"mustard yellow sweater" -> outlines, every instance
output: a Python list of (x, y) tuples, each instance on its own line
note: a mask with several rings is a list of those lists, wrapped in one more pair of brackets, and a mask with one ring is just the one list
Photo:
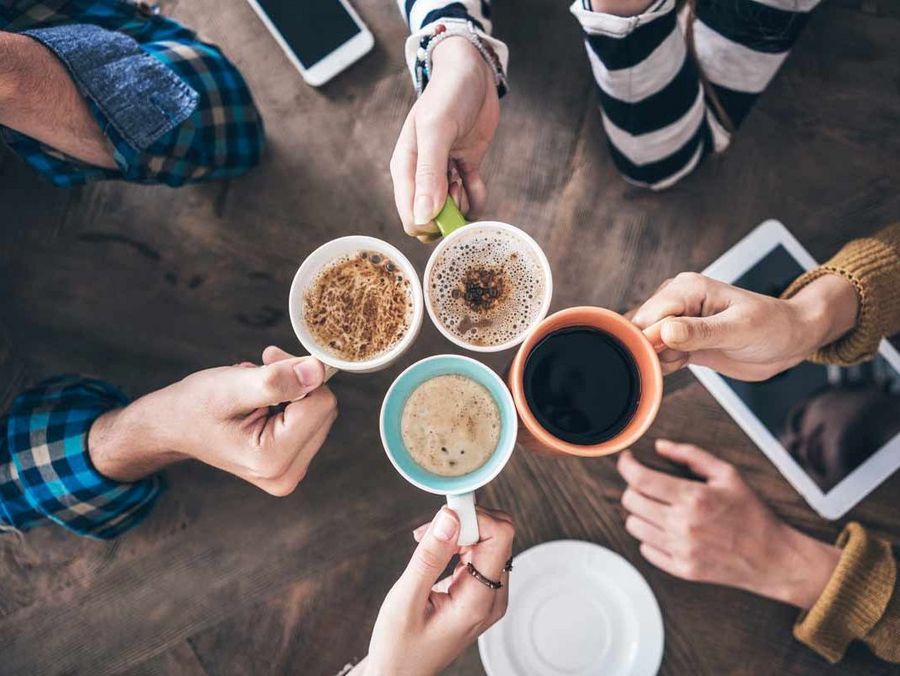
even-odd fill
[[(810, 610), (802, 614), (793, 629), (796, 638), (832, 662), (839, 661), (852, 640), (863, 640), (878, 657), (900, 663), (900, 586), (898, 582), (898, 566), (888, 542), (873, 536), (857, 523), (849, 523), (835, 543), (843, 550), (838, 565), (820, 597)], [(824, 265), (808, 272), (796, 280), (783, 295), (788, 298), (818, 277), (827, 274), (839, 274), (853, 283), (859, 298), (859, 312), (855, 328), (835, 342), (819, 350), (811, 359), (821, 363), (850, 364), (870, 358), (876, 353), (881, 338), (900, 332), (900, 222), (884, 229), (874, 236), (852, 241)]]

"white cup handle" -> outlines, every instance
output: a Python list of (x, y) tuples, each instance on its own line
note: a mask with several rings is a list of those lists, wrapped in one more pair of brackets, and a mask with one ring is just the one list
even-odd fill
[(479, 535), (475, 505), (475, 496), (474, 492), (470, 492), (456, 495), (447, 495), (447, 501), (448, 507), (456, 513), (460, 522), (460, 530), (457, 545), (463, 546), (476, 544), (479, 540)]

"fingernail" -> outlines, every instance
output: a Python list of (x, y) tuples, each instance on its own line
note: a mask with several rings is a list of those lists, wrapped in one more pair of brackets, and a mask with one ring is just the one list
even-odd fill
[(420, 225), (428, 223), (432, 220), (433, 212), (432, 200), (426, 195), (420, 195), (415, 198), (414, 207), (414, 219), (416, 224)]
[(658, 438), (655, 443), (657, 448), (661, 448), (664, 449), (672, 447), (673, 442), (666, 439)]
[(415, 539), (418, 539), (424, 534), (428, 527), (428, 523), (415, 528), (412, 533)]
[(305, 387), (317, 386), (320, 374), (320, 368), (312, 360), (304, 360), (294, 366), (295, 373), (301, 385)]
[(432, 532), (437, 539), (443, 541), (449, 541), (455, 536), (457, 529), (457, 520), (442, 508), (435, 518), (432, 524)]

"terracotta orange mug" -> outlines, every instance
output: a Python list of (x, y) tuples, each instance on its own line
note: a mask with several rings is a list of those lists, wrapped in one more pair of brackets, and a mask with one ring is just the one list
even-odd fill
[[(534, 328), (520, 347), (507, 373), (507, 383), (512, 393), (519, 418), (519, 443), (535, 452), (553, 455), (573, 455), (585, 457), (598, 457), (623, 450), (638, 440), (647, 430), (655, 418), (661, 403), (663, 387), (662, 373), (657, 353), (660, 346), (654, 347), (642, 331), (624, 317), (612, 311), (597, 307), (572, 307), (549, 316)], [(640, 387), (637, 406), (631, 418), (622, 430), (610, 439), (591, 445), (576, 444), (558, 438), (541, 426), (531, 409), (525, 395), (524, 376), (526, 362), (531, 352), (546, 336), (559, 330), (571, 327), (585, 327), (597, 329), (613, 336), (632, 357), (637, 368)]]

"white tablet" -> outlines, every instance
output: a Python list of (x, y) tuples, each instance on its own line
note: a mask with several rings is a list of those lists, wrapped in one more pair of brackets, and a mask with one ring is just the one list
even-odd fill
[[(874, 361), (851, 367), (823, 366), (805, 362), (763, 382), (741, 382), (720, 375), (708, 368), (691, 366), (691, 370), (796, 489), (821, 516), (828, 519), (838, 519), (900, 467), (900, 353), (884, 340)], [(770, 219), (760, 225), (705, 270), (707, 276), (764, 294), (778, 296), (800, 274), (817, 263), (782, 223)]]

